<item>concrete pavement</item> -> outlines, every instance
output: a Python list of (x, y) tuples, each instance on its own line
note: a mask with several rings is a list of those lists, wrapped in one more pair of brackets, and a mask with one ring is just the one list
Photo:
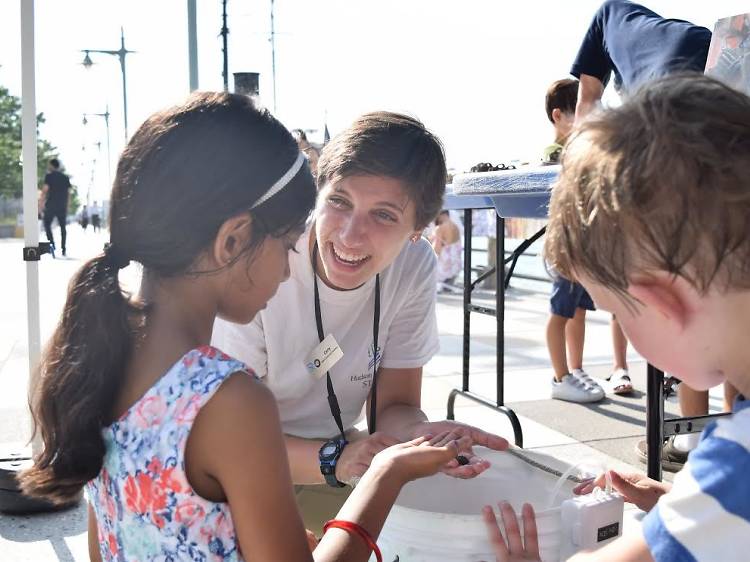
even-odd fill
[[(0, 449), (20, 450), (31, 436), (31, 423), (27, 408), (28, 364), (26, 294), (26, 267), (22, 259), (23, 241), (18, 239), (0, 239), (0, 262), (3, 266), (2, 292), (0, 296), (0, 408)], [(83, 502), (76, 507), (63, 512), (28, 516), (13, 516), (0, 514), (0, 562), (79, 562), (88, 561), (86, 508)], [(78, 225), (68, 225), (68, 257), (55, 259), (45, 255), (40, 262), (40, 307), (42, 342), (46, 341), (54, 329), (64, 305), (69, 280), (86, 259), (101, 250), (108, 234), (104, 233), (94, 234), (90, 227), (85, 234)], [(59, 231), (55, 230), (55, 237), (59, 242)]]

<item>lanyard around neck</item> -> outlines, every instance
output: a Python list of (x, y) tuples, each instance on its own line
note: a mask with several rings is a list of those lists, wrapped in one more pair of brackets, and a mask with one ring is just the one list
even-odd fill
[[(377, 273), (375, 284), (374, 314), (373, 321), (373, 375), (370, 396), (370, 413), (368, 425), (369, 433), (374, 433), (376, 429), (377, 364), (378, 354), (378, 340), (380, 316), (380, 277)], [(312, 261), (314, 288), (314, 304), (317, 330), (320, 342), (325, 338), (323, 327), (317, 276), (317, 263), (318, 245), (316, 240), (313, 250)], [(328, 395), (328, 401), (331, 412), (341, 434), (341, 438), (345, 440), (345, 434), (341, 417), (341, 412), (331, 379), (330, 372), (326, 372)]]

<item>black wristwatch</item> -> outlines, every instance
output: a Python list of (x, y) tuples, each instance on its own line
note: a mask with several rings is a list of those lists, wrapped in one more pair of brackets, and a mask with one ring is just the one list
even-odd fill
[(327, 441), (319, 450), (319, 455), (320, 469), (328, 485), (337, 488), (344, 487), (345, 483), (340, 482), (336, 477), (335, 471), (337, 463), (347, 443), (345, 439), (338, 438)]

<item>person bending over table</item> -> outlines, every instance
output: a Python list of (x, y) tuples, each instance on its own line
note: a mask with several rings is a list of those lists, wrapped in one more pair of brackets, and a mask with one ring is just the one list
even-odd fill
[[(280, 411), (297, 499), (307, 527), (317, 533), (345, 500), (359, 477), (365, 472), (375, 454), (389, 446), (421, 435), (456, 429), (471, 443), (501, 450), (507, 447), (506, 439), (453, 421), (430, 422), (420, 408), (422, 368), (439, 349), (435, 311), (436, 257), (428, 241), (420, 235), (441, 209), (446, 179), (445, 159), (440, 141), (415, 119), (395, 113), (378, 112), (363, 115), (325, 146), (318, 166), (318, 198), (313, 218), (290, 259), (290, 278), (250, 324), (238, 325), (216, 320), (213, 341), (218, 347), (253, 366), (275, 395)], [(458, 460), (465, 464), (442, 471), (458, 478), (472, 478), (490, 465), (467, 448)], [(371, 434), (354, 430), (365, 409)]]
[[(578, 124), (599, 107), (603, 92), (613, 73), (615, 89), (620, 95), (627, 97), (654, 79), (679, 72), (704, 72), (712, 31), (683, 20), (665, 18), (642, 5), (625, 0), (607, 0), (597, 10), (583, 39), (570, 73), (580, 80), (574, 121)], [(632, 388), (627, 362), (627, 340), (617, 319), (613, 315), (611, 325), (614, 347), (615, 363), (611, 380), (615, 389)]]

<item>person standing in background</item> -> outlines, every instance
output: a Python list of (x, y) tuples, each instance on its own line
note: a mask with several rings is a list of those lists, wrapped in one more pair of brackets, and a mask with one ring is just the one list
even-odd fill
[[(666, 18), (639, 4), (622, 0), (608, 0), (597, 10), (583, 39), (570, 73), (580, 80), (575, 117), (577, 125), (599, 107), (603, 92), (612, 74), (615, 80), (615, 88), (621, 96), (626, 98), (640, 87), (657, 78), (678, 72), (702, 73), (706, 65), (712, 34), (710, 30), (683, 20)], [(688, 451), (696, 444), (694, 436), (684, 435), (678, 439), (670, 438), (662, 449), (662, 465), (669, 470), (679, 470), (686, 460)], [(611, 324), (613, 340), (615, 344), (615, 368), (612, 378), (622, 381), (627, 377), (626, 353), (628, 341), (614, 315)], [(681, 384), (679, 395), (682, 414), (687, 416), (707, 413), (707, 393), (695, 391)], [(646, 459), (646, 440), (636, 444), (636, 451), (641, 461)]]
[(67, 212), (69, 200), (69, 192), (71, 185), (68, 176), (60, 171), (60, 162), (56, 157), (49, 160), (42, 191), (42, 195), (44, 203), (43, 222), (47, 240), (55, 247), (53, 234), (51, 228), (52, 221), (56, 218), (61, 232), (61, 254), (66, 257), (66, 240), (67, 236), (66, 229)]
[(81, 226), (84, 231), (86, 231), (89, 223), (89, 213), (87, 205), (83, 205), (80, 215), (79, 220)]
[(318, 162), (320, 155), (320, 153), (318, 149), (308, 141), (306, 134), (303, 130), (298, 128), (292, 130), (292, 134), (297, 142), (300, 151), (304, 154), (308, 161), (309, 168), (314, 177), (317, 177)]
[(91, 221), (93, 229), (95, 233), (100, 231), (101, 227), (101, 208), (97, 201), (95, 201), (91, 208)]
[(452, 284), (462, 268), (462, 246), (460, 229), (452, 219), (448, 210), (442, 210), (434, 222), (435, 228), (429, 236), (430, 242), (437, 256), (437, 292), (450, 292)]
[[(551, 397), (556, 399), (580, 403), (598, 402), (603, 399), (605, 394), (603, 388), (583, 370), (583, 357), (586, 310), (595, 310), (593, 300), (581, 285), (553, 272), (553, 283), (550, 301), (550, 314), (546, 328), (546, 341), (553, 369), (553, 378), (551, 382)], [(578, 89), (578, 80), (564, 79), (555, 82), (550, 86), (545, 97), (545, 107), (548, 118), (554, 127), (555, 135), (554, 143), (544, 149), (543, 157), (544, 163), (555, 163), (559, 162), (563, 147), (573, 127)]]

